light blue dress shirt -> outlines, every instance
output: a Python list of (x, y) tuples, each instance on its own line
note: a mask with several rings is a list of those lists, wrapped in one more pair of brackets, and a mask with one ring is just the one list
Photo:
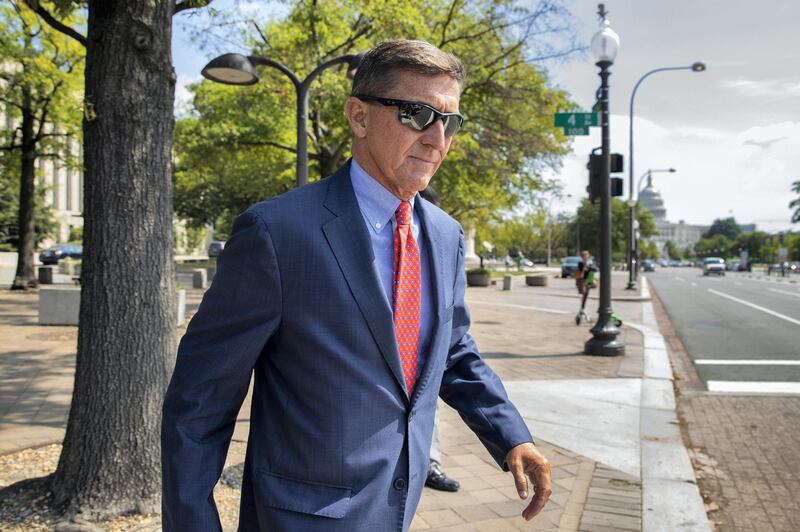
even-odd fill
[[(352, 158), (350, 172), (351, 182), (370, 237), (375, 258), (374, 267), (383, 288), (386, 303), (392, 310), (392, 287), (394, 256), (394, 233), (397, 225), (395, 213), (401, 201), (367, 173), (356, 161)], [(412, 209), (411, 230), (420, 251), (421, 271), (421, 309), (420, 332), (418, 348), (418, 373), (424, 365), (432, 328), (431, 320), (434, 315), (430, 275), (426, 248), (421, 239), (422, 234), (418, 216)], [(410, 200), (413, 209), (417, 196)]]

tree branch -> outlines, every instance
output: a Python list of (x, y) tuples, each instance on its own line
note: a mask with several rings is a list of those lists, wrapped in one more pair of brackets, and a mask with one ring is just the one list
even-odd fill
[(176, 3), (174, 7), (173, 15), (174, 15), (186, 10), (205, 7), (211, 4), (212, 0), (183, 0)]
[(24, 0), (26, 5), (44, 20), (49, 26), (67, 36), (72, 38), (86, 48), (86, 37), (76, 31), (72, 28), (62, 23), (56, 19), (45, 9), (40, 5), (38, 1), (28, 0)]
[(343, 48), (347, 49), (359, 38), (366, 35), (372, 31), (371, 21), (369, 19), (365, 19), (363, 14), (360, 14), (359, 17), (353, 27), (353, 32), (347, 39), (324, 54), (323, 58), (327, 58), (333, 55)]
[(259, 35), (267, 47), (269, 49), (273, 48), (272, 47), (268, 39), (259, 26), (255, 20), (251, 20), (250, 22), (252, 23), (256, 30)]
[(453, 0), (449, 9), (447, 17), (442, 23), (441, 38), (438, 47), (442, 48), (446, 42), (447, 30), (454, 17), (455, 11), (459, 0)]
[(0, 102), (2, 102), (6, 104), (17, 108), (21, 110), (23, 110), (23, 106), (17, 102), (7, 99), (3, 97), (0, 97)]
[(38, 130), (34, 138), (34, 142), (37, 142), (41, 140), (43, 135), (43, 128), (46, 122), (50, 104), (52, 99), (63, 83), (64, 79), (60, 79), (54, 86), (50, 93), (39, 106), (42, 108), (41, 118), (39, 118), (39, 125)]
[(62, 162), (65, 162), (65, 159), (58, 153), (41, 153), (36, 155), (38, 156), (36, 157), (43, 158), (50, 158), (55, 159)]
[(241, 146), (258, 147), (269, 146), (281, 149), (288, 151), (292, 153), (296, 153), (296, 148), (286, 145), (270, 141), (258, 141), (238, 140), (239, 139), (231, 141), (234, 146)]

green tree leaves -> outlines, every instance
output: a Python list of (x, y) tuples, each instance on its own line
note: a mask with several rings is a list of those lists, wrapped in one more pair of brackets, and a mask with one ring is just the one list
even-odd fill
[(734, 240), (741, 233), (741, 229), (733, 217), (729, 217), (722, 219), (715, 219), (707, 232), (703, 236), (703, 238), (710, 238), (721, 234), (730, 240)]
[(798, 197), (791, 201), (789, 205), (789, 208), (794, 210), (791, 219), (792, 223), (800, 223), (800, 179), (792, 184), (792, 191), (798, 195)]
[[(598, 247), (599, 213), (600, 207), (599, 203), (593, 204), (586, 198), (579, 208), (575, 219), (569, 226), (570, 241), (575, 241), (579, 237), (582, 249), (588, 249), (594, 256), (599, 256)], [(612, 197), (612, 260), (624, 260), (626, 253), (625, 246), (627, 241), (628, 225), (628, 207), (625, 201)], [(648, 210), (639, 205), (636, 210), (636, 216), (639, 223), (640, 243), (640, 249), (644, 249), (646, 239), (659, 233), (652, 216)]]
[[(466, 224), (479, 224), (530, 199), (540, 189), (543, 170), (557, 166), (561, 155), (568, 151), (568, 139), (552, 126), (552, 113), (574, 107), (565, 92), (550, 88), (545, 74), (534, 64), (537, 59), (575, 51), (569, 27), (570, 13), (558, 3), (542, 0), (526, 7), (510, 0), (479, 0), (475, 2), (434, 0), (423, 5), (405, 0), (380, 0), (369, 3), (341, 0), (324, 2), (294, 1), (287, 17), (244, 27), (244, 41), (253, 53), (279, 61), (295, 71), (301, 79), (322, 62), (342, 54), (364, 51), (381, 40), (410, 37), (424, 39), (463, 59), (469, 75), (462, 88), (461, 112), (468, 119), (432, 182), (444, 209)], [(288, 79), (275, 69), (260, 69), (261, 83), (245, 88), (223, 87), (204, 81), (190, 88), (196, 94), (191, 117), (179, 120), (176, 131), (176, 211), (194, 224), (210, 222), (225, 224), (254, 201), (278, 194), (293, 186), (296, 94)], [(311, 180), (328, 175), (349, 156), (350, 132), (341, 108), (351, 85), (344, 67), (327, 70), (314, 83), (310, 91), (309, 150)]]

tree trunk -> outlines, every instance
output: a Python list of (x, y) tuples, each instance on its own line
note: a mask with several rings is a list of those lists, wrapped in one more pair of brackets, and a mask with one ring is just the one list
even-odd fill
[(34, 257), (36, 240), (35, 219), (35, 174), (36, 146), (34, 140), (34, 118), (31, 109), (31, 97), (28, 89), (23, 89), (22, 133), (21, 164), (19, 203), (18, 216), (18, 229), (19, 233), (17, 266), (14, 280), (11, 287), (12, 290), (24, 290), (38, 286), (34, 268)]
[(174, 1), (158, 0), (89, 0), (85, 80), (84, 151), (84, 248), (77, 362), (71, 409), (61, 457), (51, 487), (56, 503), (69, 513), (80, 512), (95, 519), (131, 511), (157, 511), (160, 507), (160, 414), (162, 401), (174, 363), (176, 324), (172, 221), (172, 185), (170, 173), (175, 75), (171, 63), (171, 22)]

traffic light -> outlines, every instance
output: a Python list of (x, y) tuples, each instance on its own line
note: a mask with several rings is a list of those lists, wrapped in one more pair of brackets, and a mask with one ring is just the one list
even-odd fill
[(589, 184), (587, 187), (587, 191), (589, 194), (589, 199), (593, 204), (601, 195), (601, 178), (602, 174), (601, 155), (594, 152), (590, 154), (589, 163), (586, 165), (589, 170)]
[(618, 177), (610, 177), (611, 193), (611, 197), (618, 197), (623, 196), (623, 179)]
[(610, 173), (612, 174), (616, 173), (620, 173), (624, 171), (624, 162), (622, 154), (614, 153), (610, 153)]
[[(586, 167), (589, 171), (589, 184), (586, 189), (589, 194), (589, 198), (592, 203), (601, 196), (601, 180), (602, 172), (601, 155), (595, 152), (600, 151), (597, 147), (590, 155), (589, 162)], [(624, 160), (622, 154), (614, 153), (610, 153), (610, 173), (619, 173), (624, 171)], [(616, 197), (623, 195), (623, 182), (622, 178), (615, 178), (610, 178), (611, 196)]]

